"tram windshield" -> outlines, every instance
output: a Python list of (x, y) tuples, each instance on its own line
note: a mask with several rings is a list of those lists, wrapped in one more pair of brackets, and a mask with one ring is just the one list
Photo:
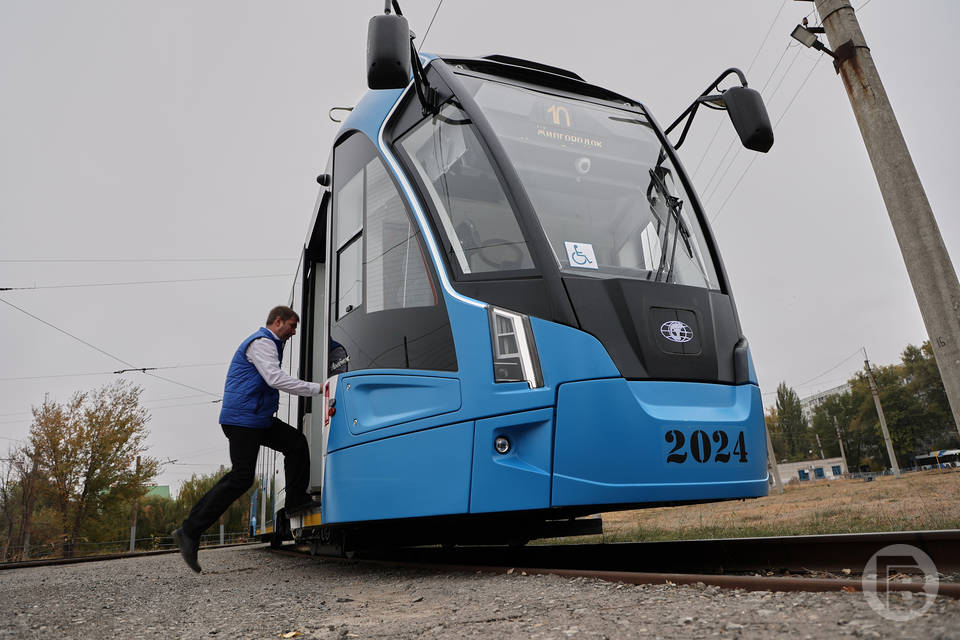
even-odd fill
[(460, 75), (492, 126), (521, 179), (562, 272), (599, 277), (627, 277), (719, 289), (715, 266), (693, 205), (648, 119), (640, 112), (603, 105), (467, 75)]

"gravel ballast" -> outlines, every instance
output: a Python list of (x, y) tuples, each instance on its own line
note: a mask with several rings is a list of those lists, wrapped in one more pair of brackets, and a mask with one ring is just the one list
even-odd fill
[(917, 638), (960, 638), (960, 601), (939, 597), (925, 614), (909, 622), (886, 621), (869, 607), (862, 593), (806, 593), (752, 592), (696, 586), (614, 584), (590, 579), (535, 575), (446, 573), (392, 568), (273, 554), (258, 546), (200, 551), (201, 575), (193, 574), (176, 554), (69, 565), (0, 571), (0, 638), (465, 638), (664, 638), (689, 637), (822, 639), (831, 636)]

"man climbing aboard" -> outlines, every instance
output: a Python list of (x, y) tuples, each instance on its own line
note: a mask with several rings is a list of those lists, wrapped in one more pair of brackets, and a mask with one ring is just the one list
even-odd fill
[(300, 317), (288, 306), (277, 306), (268, 313), (266, 325), (242, 342), (234, 354), (227, 374), (219, 423), (228, 440), (232, 469), (197, 502), (184, 522), (172, 535), (187, 565), (196, 572), (202, 571), (197, 559), (200, 535), (222, 515), (253, 483), (259, 447), (266, 446), (284, 454), (287, 512), (312, 503), (307, 491), (310, 469), (308, 442), (301, 432), (275, 417), (279, 402), (279, 391), (302, 396), (322, 394), (322, 384), (300, 380), (287, 375), (280, 367), (285, 342), (296, 333)]

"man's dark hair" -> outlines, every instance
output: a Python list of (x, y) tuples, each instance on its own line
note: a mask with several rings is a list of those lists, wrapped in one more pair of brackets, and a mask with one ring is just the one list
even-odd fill
[(291, 318), (296, 318), (299, 323), (299, 315), (290, 307), (281, 305), (273, 308), (269, 313), (266, 322), (266, 326), (270, 326), (273, 322), (279, 318), (281, 321), (285, 322)]

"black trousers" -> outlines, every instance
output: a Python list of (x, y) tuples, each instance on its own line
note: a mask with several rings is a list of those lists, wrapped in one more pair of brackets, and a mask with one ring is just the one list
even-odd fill
[(236, 499), (242, 496), (254, 481), (257, 458), (261, 445), (282, 453), (284, 458), (286, 489), (285, 505), (298, 505), (309, 500), (307, 492), (310, 470), (308, 445), (305, 436), (296, 429), (274, 417), (271, 427), (262, 429), (225, 425), (220, 425), (228, 440), (232, 469), (197, 502), (182, 525), (183, 531), (190, 537), (196, 539), (224, 513)]

